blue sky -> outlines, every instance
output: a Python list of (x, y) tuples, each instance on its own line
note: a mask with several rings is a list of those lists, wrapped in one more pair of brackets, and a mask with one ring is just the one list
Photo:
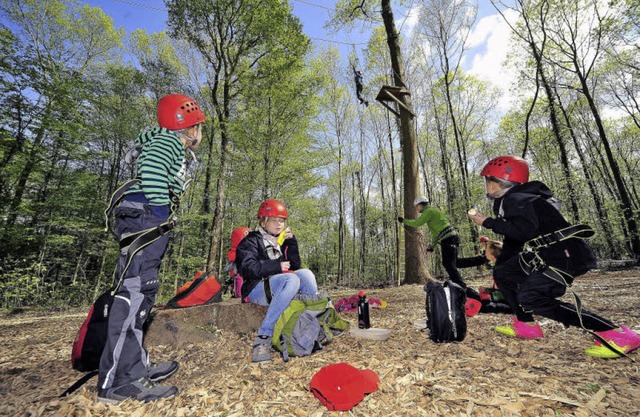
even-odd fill
[[(488, 79), (503, 90), (504, 95), (509, 96), (508, 89), (514, 77), (513, 73), (501, 67), (508, 49), (509, 29), (501, 17), (493, 8), (488, 0), (479, 0), (478, 18), (470, 38), (474, 41), (462, 65), (465, 70), (481, 78)], [(360, 55), (370, 33), (362, 33), (358, 30), (333, 34), (328, 32), (323, 27), (329, 17), (329, 12), (334, 6), (335, 2), (330, 0), (289, 0), (295, 15), (299, 17), (303, 25), (303, 30), (318, 47), (331, 43), (339, 48), (344, 56), (353, 51), (352, 42)], [(167, 15), (163, 0), (84, 0), (83, 3), (100, 8), (108, 15), (113, 18), (116, 26), (122, 26), (129, 32), (137, 28), (141, 28), (151, 32), (165, 31)], [(415, 23), (415, 13), (407, 13), (408, 9), (393, 9), (398, 22), (397, 27), (402, 27), (402, 32), (410, 31)], [(507, 105), (507, 99), (502, 104)]]

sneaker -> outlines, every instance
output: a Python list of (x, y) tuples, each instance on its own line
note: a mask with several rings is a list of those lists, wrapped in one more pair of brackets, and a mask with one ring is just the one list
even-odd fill
[(164, 380), (168, 378), (176, 372), (179, 368), (179, 363), (175, 361), (168, 361), (157, 364), (151, 363), (147, 369), (147, 376), (151, 382), (159, 382)]
[(262, 362), (271, 360), (271, 337), (263, 338), (259, 336), (254, 340), (252, 355), (252, 362)]
[(107, 389), (99, 389), (98, 394), (98, 401), (110, 404), (116, 404), (127, 399), (133, 399), (138, 401), (149, 402), (165, 398), (169, 398), (178, 395), (178, 388), (174, 386), (169, 386), (157, 385), (152, 382), (146, 377), (144, 377), (127, 384), (116, 387), (112, 387)]
[(525, 339), (538, 339), (543, 338), (542, 328), (536, 323), (530, 323), (526, 322), (518, 321), (516, 317), (512, 315), (512, 325), (508, 326), (499, 326), (495, 328), (495, 331), (499, 333), (504, 334), (510, 337)]
[(626, 354), (640, 347), (640, 335), (639, 335), (625, 325), (621, 325), (620, 328), (596, 333), (608, 342), (617, 352), (615, 352), (606, 346), (604, 346), (600, 340), (596, 339), (595, 344), (591, 347), (585, 350), (585, 353), (591, 356), (602, 358), (616, 358), (622, 356), (619, 352)]

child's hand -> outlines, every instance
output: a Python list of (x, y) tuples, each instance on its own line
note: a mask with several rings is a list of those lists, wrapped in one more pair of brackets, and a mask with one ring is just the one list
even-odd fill
[(281, 262), (281, 268), (282, 272), (284, 272), (290, 270), (290, 262), (288, 261), (283, 261), (285, 262)]
[(293, 237), (293, 234), (290, 228), (287, 227), (285, 230), (285, 240)]
[(485, 216), (475, 208), (473, 208), (469, 210), (467, 214), (468, 216), (472, 221), (478, 225), (482, 225), (482, 224), (487, 217)]

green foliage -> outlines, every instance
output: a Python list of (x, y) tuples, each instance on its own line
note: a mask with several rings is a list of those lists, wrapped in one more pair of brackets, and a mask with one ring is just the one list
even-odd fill
[[(300, 243), (304, 266), (312, 268), (321, 284), (368, 285), (395, 282), (404, 248), (395, 217), (403, 212), (399, 134), (396, 119), (379, 105), (359, 106), (355, 98), (352, 70), (334, 48), (311, 53), (311, 45), (288, 4), (275, 0), (169, 0), (168, 32), (150, 34), (140, 30), (125, 36), (101, 10), (71, 1), (0, 0), (0, 247), (0, 307), (86, 305), (111, 283), (118, 253), (116, 241), (103, 230), (103, 210), (114, 189), (133, 174), (122, 158), (137, 134), (156, 123), (155, 110), (158, 98), (171, 91), (192, 94), (206, 111), (205, 139), (192, 174), (194, 181), (179, 209), (179, 223), (160, 270), (161, 284), (158, 302), (168, 301), (178, 287), (206, 265), (213, 239), (220, 242), (217, 268), (224, 266), (230, 231), (239, 226), (256, 227), (256, 208), (265, 197), (284, 200), (291, 216), (289, 224)], [(637, 64), (638, 10), (632, 1), (614, 1), (598, 26), (581, 36), (591, 47), (600, 28), (604, 47), (588, 77), (586, 86), (594, 86), (594, 103), (589, 102), (572, 69), (561, 63), (558, 43), (547, 51), (541, 66), (555, 95), (552, 100), (541, 89), (534, 104), (531, 94), (540, 80), (526, 42), (510, 60), (520, 72), (518, 98), (503, 116), (493, 80), (480, 80), (453, 67), (445, 75), (432, 44), (426, 44), (420, 30), (405, 40), (408, 81), (412, 93), (420, 158), (421, 188), (461, 231), (463, 256), (475, 254), (477, 234), (487, 234), (468, 221), (465, 214), (469, 204), (488, 214), (492, 212), (478, 173), (488, 159), (499, 154), (522, 154), (528, 129), (528, 154), (532, 179), (545, 181), (566, 204), (572, 196), (578, 203), (578, 216), (598, 231), (592, 244), (601, 258), (630, 256), (628, 226), (605, 147), (594, 119), (593, 106), (608, 109), (603, 123), (614, 161), (618, 164), (636, 219), (640, 210), (639, 158), (640, 128), (637, 103)], [(366, 48), (351, 57), (365, 73), (365, 95), (369, 97), (392, 80), (385, 28), (376, 27)], [(330, 25), (342, 29), (372, 22), (378, 13), (379, 2), (339, 1)], [(213, 208), (219, 178), (224, 182), (222, 232), (212, 237)], [(569, 177), (565, 178), (558, 145), (550, 120), (550, 109), (556, 109), (568, 159)], [(567, 33), (558, 17), (576, 10), (554, 1), (547, 27), (558, 36)], [(536, 21), (533, 40), (539, 43), (542, 25)], [(432, 256), (430, 268), (435, 275), (443, 272)], [(572, 181), (574, 195), (569, 195), (568, 179)]]

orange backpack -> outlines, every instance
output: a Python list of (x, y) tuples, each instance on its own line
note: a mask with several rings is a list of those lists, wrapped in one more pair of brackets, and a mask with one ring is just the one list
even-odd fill
[(222, 299), (222, 287), (212, 272), (204, 273), (204, 271), (199, 271), (195, 274), (194, 279), (182, 285), (178, 290), (175, 296), (167, 303), (166, 308), (181, 308), (193, 306), (210, 304), (214, 302), (220, 302)]

